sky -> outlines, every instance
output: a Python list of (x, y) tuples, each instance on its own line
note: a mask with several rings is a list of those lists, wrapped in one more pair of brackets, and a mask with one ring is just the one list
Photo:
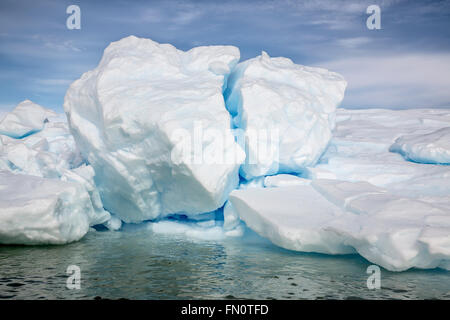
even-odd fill
[[(0, 0), (0, 111), (10, 110), (21, 101), (28, 99), (41, 105), (61, 112), (65, 93), (69, 85), (85, 72), (95, 68), (109, 43), (130, 35), (149, 38), (162, 43), (170, 43), (183, 50), (202, 45), (235, 45), (241, 50), (241, 61), (259, 55), (263, 49), (271, 56), (285, 56), (299, 64), (322, 67), (341, 73), (349, 84), (341, 106), (347, 108), (391, 108), (450, 107), (450, 1), (371, 0), (367, 1), (323, 0), (311, 1), (289, 0), (230, 0), (226, 1), (204, 0), (125, 1), (121, 0), (51, 1)], [(70, 15), (66, 13), (67, 6), (77, 4), (81, 11), (81, 30), (67, 29), (66, 22)], [(368, 5), (380, 6), (381, 29), (369, 30), (366, 25)]]

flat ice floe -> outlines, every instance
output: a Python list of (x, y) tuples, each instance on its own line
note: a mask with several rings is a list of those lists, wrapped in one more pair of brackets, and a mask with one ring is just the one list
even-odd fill
[(269, 188), (254, 188), (233, 191), (230, 196), (230, 201), (241, 219), (245, 222), (247, 226), (262, 236), (267, 238), (280, 247), (292, 250), (308, 252), (316, 252), (330, 254), (342, 254), (355, 252), (352, 248), (344, 244), (344, 239), (332, 232), (326, 230), (329, 225), (334, 219), (341, 219), (346, 212), (329, 202), (319, 193), (310, 186), (304, 186)]
[(382, 189), (365, 182), (350, 182), (334, 180), (316, 180), (310, 185), (260, 189), (256, 188), (232, 191), (230, 200), (238, 215), (249, 227), (278, 246), (291, 250), (332, 254), (343, 254), (357, 252), (368, 260), (392, 271), (402, 271), (413, 267), (422, 268), (450, 268), (450, 213), (440, 206), (409, 198), (394, 196)]
[(94, 214), (90, 198), (83, 186), (79, 184), (66, 182), (54, 179), (49, 179), (21, 174), (16, 174), (6, 171), (0, 171), (0, 243), (7, 244), (63, 244), (79, 240), (88, 232), (91, 221), (89, 213)]

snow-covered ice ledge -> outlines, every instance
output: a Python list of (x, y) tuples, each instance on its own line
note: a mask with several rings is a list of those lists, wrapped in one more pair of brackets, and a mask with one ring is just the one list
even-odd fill
[(230, 200), (239, 217), (252, 229), (262, 236), (267, 238), (277, 245), (287, 249), (305, 252), (315, 252), (329, 254), (345, 254), (357, 252), (368, 260), (392, 271), (402, 271), (413, 267), (422, 268), (434, 268), (439, 267), (450, 270), (450, 216), (446, 210), (440, 206), (414, 199), (395, 196), (366, 182), (350, 182), (335, 180), (318, 180), (313, 181), (311, 185), (301, 185), (293, 187), (255, 188), (234, 191), (230, 196)]

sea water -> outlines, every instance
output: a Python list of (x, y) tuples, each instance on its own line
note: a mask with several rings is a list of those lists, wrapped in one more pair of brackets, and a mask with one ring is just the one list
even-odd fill
[[(0, 299), (153, 299), (450, 299), (450, 272), (443, 270), (411, 270), (404, 272), (390, 272), (381, 268), (380, 289), (369, 289), (367, 285), (367, 268), (372, 264), (358, 255), (330, 255), (299, 253), (279, 248), (248, 230), (243, 238), (216, 241), (194, 240), (181, 235), (157, 234), (146, 228), (127, 228), (119, 232), (94, 231), (78, 242), (61, 246), (0, 246)], [(80, 289), (69, 289), (67, 283), (72, 274), (67, 272), (70, 265), (79, 267)]]

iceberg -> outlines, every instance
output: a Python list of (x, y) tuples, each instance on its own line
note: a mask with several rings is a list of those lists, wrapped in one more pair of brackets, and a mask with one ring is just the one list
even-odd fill
[(446, 127), (427, 134), (415, 134), (402, 136), (396, 139), (395, 143), (391, 146), (390, 151), (400, 153), (408, 160), (423, 163), (446, 164), (450, 164), (450, 127)]
[[(400, 271), (412, 268), (437, 268), (450, 269), (450, 231), (448, 227), (450, 216), (450, 167), (406, 161), (400, 154), (391, 152), (392, 146), (399, 137), (412, 135), (425, 136), (446, 128), (450, 122), (450, 114), (447, 110), (429, 109), (404, 110), (398, 111), (376, 109), (368, 110), (352, 110), (338, 109), (336, 113), (336, 125), (330, 144), (315, 167), (309, 167), (301, 174), (310, 182), (304, 185), (290, 186), (285, 181), (296, 180), (296, 176), (279, 175), (265, 177), (265, 188), (236, 190), (232, 193), (229, 200), (237, 214), (249, 227), (278, 245), (290, 250), (311, 251), (331, 254), (343, 252), (327, 249), (330, 237), (334, 237), (335, 244), (348, 246), (371, 262), (393, 271)], [(341, 214), (335, 219), (331, 208)], [(310, 230), (316, 230), (314, 238)], [(320, 205), (313, 204), (320, 200)]]
[(173, 46), (131, 36), (110, 44), (97, 67), (83, 75), (71, 85), (65, 96), (63, 117), (28, 100), (19, 104), (13, 111), (0, 116), (0, 243), (31, 244), (61, 244), (78, 240), (86, 234), (91, 226), (102, 224), (109, 230), (122, 229), (122, 222), (137, 223), (154, 233), (180, 235), (203, 240), (217, 240), (243, 236), (246, 226), (284, 249), (327, 254), (359, 254), (371, 262), (395, 272), (414, 268), (441, 268), (450, 270), (450, 126), (450, 112), (445, 110), (421, 109), (396, 111), (379, 109), (363, 110), (335, 109), (343, 99), (346, 83), (340, 75), (323, 69), (301, 66), (284, 57), (273, 58), (264, 52), (258, 57), (239, 63), (239, 49), (232, 46), (210, 46), (181, 51)]
[(0, 171), (0, 243), (7, 244), (63, 244), (79, 240), (87, 233), (92, 222), (90, 218), (94, 215), (90, 197), (84, 188), (80, 184), (65, 182), (54, 179), (49, 179), (21, 174), (16, 174), (6, 171)]
[[(313, 180), (313, 185), (318, 186), (314, 180), (323, 178), (341, 180), (350, 182), (367, 183), (380, 189), (377, 193), (383, 191), (381, 195), (365, 195), (365, 209), (358, 209), (357, 202), (353, 202), (349, 209), (355, 212), (368, 212), (371, 207), (381, 209), (379, 213), (359, 217), (358, 224), (367, 235), (353, 238), (355, 234), (347, 231), (346, 234), (351, 235), (356, 244), (370, 261), (375, 261), (390, 259), (390, 262), (383, 261), (387, 268), (398, 271), (412, 267), (431, 268), (438, 266), (448, 269), (448, 255), (441, 255), (440, 261), (432, 252), (438, 252), (434, 245), (440, 244), (442, 251), (448, 244), (448, 230), (445, 222), (450, 212), (450, 166), (406, 161), (402, 155), (393, 152), (392, 146), (403, 137), (430, 137), (435, 132), (445, 131), (450, 122), (450, 112), (445, 109), (388, 110), (384, 109), (356, 110), (338, 109), (335, 129), (328, 149), (314, 168), (308, 168), (308, 177)], [(395, 240), (402, 234), (411, 234), (410, 240)], [(373, 240), (377, 233), (381, 235), (385, 229), (385, 240)], [(414, 252), (414, 258), (400, 258), (408, 252)], [(439, 218), (425, 216), (433, 212), (439, 212)], [(407, 231), (407, 224), (417, 233)], [(345, 229), (343, 221), (341, 231), (348, 229), (349, 223)], [(435, 240), (425, 240), (432, 234)], [(381, 219), (381, 212), (385, 212), (385, 217)], [(430, 141), (429, 147), (433, 147), (434, 143)], [(429, 226), (430, 221), (434, 221), (433, 226)], [(397, 254), (398, 258), (388, 257)], [(395, 242), (400, 243), (395, 248)], [(363, 188), (369, 192), (369, 188)]]
[[(0, 243), (27, 244), (60, 244), (78, 240), (86, 233), (85, 219), (88, 227), (109, 222), (111, 218), (110, 214), (104, 210), (102, 202), (93, 180), (95, 173), (92, 167), (85, 164), (83, 159), (68, 128), (65, 118), (28, 100), (18, 105), (12, 112), (6, 114), (2, 123), (5, 128), (12, 128), (18, 123), (17, 119), (21, 119), (23, 124), (35, 124), (34, 129), (21, 136), (16, 130), (15, 137), (9, 130), (10, 135), (0, 135), (0, 166), (2, 183), (5, 189), (2, 195), (3, 204), (0, 221), (5, 223), (1, 232)], [(84, 203), (87, 195), (89, 203)], [(12, 196), (7, 197), (10, 191)]]
[[(11, 112), (7, 113), (4, 119), (1, 123), (4, 128), (13, 128), (17, 123), (18, 113), (23, 123), (39, 123), (32, 131), (28, 130), (26, 135), (19, 134), (17, 130), (15, 135), (10, 130), (8, 135), (0, 134), (0, 169), (47, 178), (60, 178), (65, 170), (69, 170), (80, 166), (84, 161), (78, 149), (72, 136), (69, 131), (65, 117), (59, 116), (52, 111), (44, 108), (28, 100), (21, 103)], [(26, 106), (25, 114), (19, 113), (18, 110), (22, 112)]]
[(231, 237), (242, 237), (245, 231), (245, 226), (242, 222), (238, 214), (234, 208), (230, 201), (227, 201), (223, 209), (223, 227), (226, 236)]
[(41, 106), (36, 104), (29, 100), (25, 100), (16, 106), (14, 110), (6, 114), (3, 118), (3, 120), (0, 114), (0, 134), (9, 136), (13, 138), (21, 138), (39, 131), (43, 129), (45, 121), (48, 121), (48, 117), (56, 116), (56, 113)]
[(169, 44), (160, 44), (150, 40), (131, 36), (108, 45), (97, 68), (84, 74), (70, 86), (65, 96), (64, 107), (71, 131), (83, 155), (95, 171), (95, 181), (105, 208), (124, 221), (133, 223), (160, 218), (178, 213), (190, 216), (212, 211), (222, 207), (230, 193), (239, 183), (238, 169), (246, 156), (236, 142), (230, 126), (231, 117), (226, 108), (223, 95), (229, 74), (238, 61), (240, 54), (238, 48), (231, 46), (217, 46), (197, 47), (185, 52), (177, 49)]
[(238, 64), (228, 78), (228, 87), (225, 93), (227, 107), (233, 117), (233, 127), (237, 130), (240, 143), (246, 151), (246, 162), (241, 166), (240, 171), (241, 176), (248, 180), (256, 177), (281, 173), (299, 173), (306, 167), (315, 165), (317, 161), (327, 146), (332, 135), (331, 131), (334, 127), (335, 109), (343, 99), (346, 86), (346, 82), (339, 74), (320, 68), (315, 68), (294, 64), (290, 59), (281, 57), (272, 58), (264, 52), (259, 56)]
[(120, 229), (121, 225), (121, 221), (116, 218), (111, 221), (111, 217), (110, 213), (104, 210), (102, 201), (99, 193), (95, 185), (94, 180), (95, 173), (92, 167), (87, 165), (83, 165), (71, 170), (65, 170), (61, 179), (63, 181), (73, 182), (82, 185), (89, 195), (91, 202), (93, 210), (90, 216), (90, 224), (91, 226), (105, 223), (108, 228), (112, 230), (116, 230)]
[(369, 261), (392, 271), (402, 271), (411, 268), (434, 268), (438, 267), (450, 270), (450, 214), (440, 206), (415, 199), (396, 196), (366, 182), (354, 182), (318, 179), (307, 185), (274, 188), (237, 190), (231, 193), (230, 200), (237, 213), (249, 228), (281, 247), (295, 251), (339, 254), (358, 253)]
[(276, 245), (286, 249), (305, 252), (314, 252), (330, 254), (345, 254), (354, 252), (352, 247), (345, 245), (344, 238), (327, 229), (332, 221), (336, 219), (341, 219), (346, 212), (329, 202), (319, 193), (310, 186), (306, 185), (271, 188), (253, 188), (233, 191), (230, 195), (230, 202), (240, 218), (244, 221), (246, 225), (260, 235), (270, 240)]
[(313, 187), (333, 202), (337, 203), (349, 213), (348, 218), (334, 222), (330, 229), (346, 239), (345, 243), (354, 247), (357, 252), (371, 262), (379, 265), (391, 271), (402, 271), (412, 268), (430, 269), (439, 267), (450, 270), (450, 212), (438, 204), (402, 196), (395, 195), (382, 188), (378, 188), (365, 182), (351, 182), (332, 180), (317, 180), (312, 183)]

